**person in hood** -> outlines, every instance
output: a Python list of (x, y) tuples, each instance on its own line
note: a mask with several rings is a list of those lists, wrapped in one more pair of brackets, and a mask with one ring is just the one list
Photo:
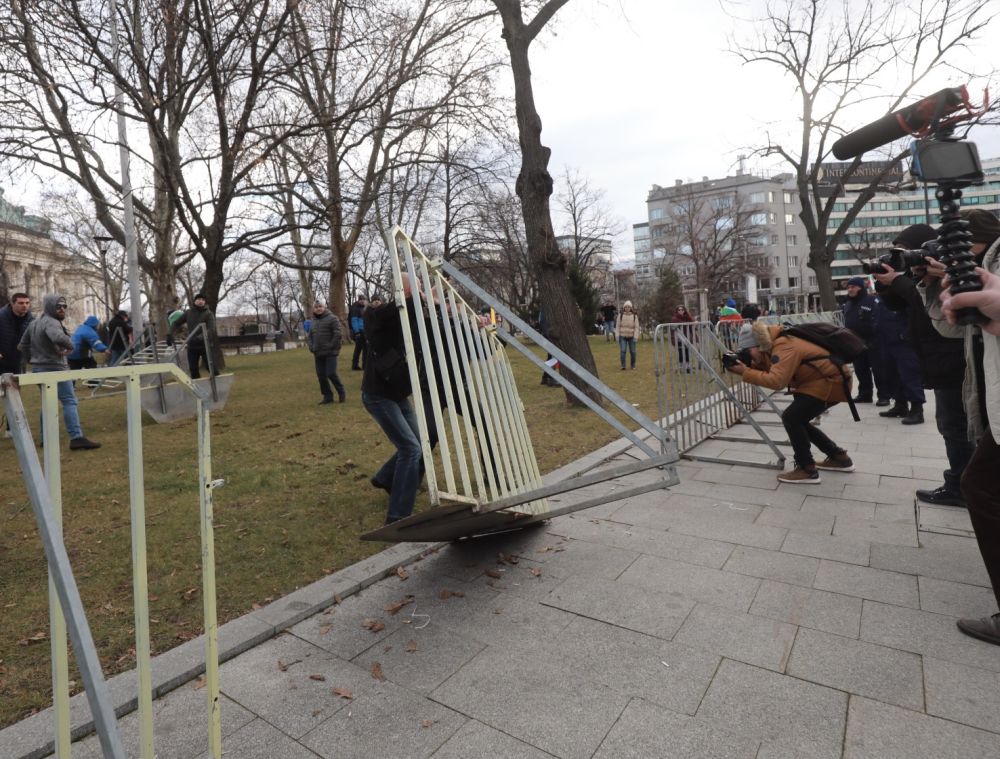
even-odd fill
[(118, 365), (122, 356), (127, 350), (132, 341), (133, 328), (130, 319), (130, 314), (124, 310), (119, 310), (108, 323), (110, 362), (112, 366)]
[(72, 336), (73, 349), (67, 358), (69, 368), (74, 370), (92, 368), (96, 368), (97, 364), (93, 356), (93, 351), (104, 353), (109, 349), (101, 340), (97, 330), (100, 322), (96, 316), (90, 315), (85, 319), (84, 323), (77, 327)]
[[(206, 370), (211, 370), (208, 357), (211, 346), (210, 341), (216, 330), (215, 317), (212, 311), (207, 307), (207, 300), (204, 294), (199, 292), (193, 297), (193, 306), (185, 312), (185, 320), (188, 336), (186, 345), (189, 369), (189, 373), (192, 379), (200, 379), (200, 365), (203, 364)], [(202, 329), (195, 331), (200, 325), (204, 325)], [(213, 373), (218, 374), (217, 370)]]
[[(33, 321), (25, 331), (18, 346), (31, 366), (33, 373), (64, 371), (68, 370), (67, 356), (74, 350), (73, 342), (63, 323), (67, 306), (66, 299), (57, 293), (43, 296), (43, 314)], [(85, 438), (80, 424), (77, 401), (71, 379), (57, 383), (57, 394), (63, 410), (64, 421), (70, 440), (70, 450), (83, 450), (100, 448), (100, 444)]]
[[(778, 475), (779, 482), (795, 484), (820, 484), (819, 470), (846, 472), (854, 471), (853, 461), (846, 452), (810, 421), (835, 404), (847, 401), (841, 370), (829, 358), (829, 352), (812, 342), (786, 334), (782, 326), (755, 322), (749, 332), (741, 332), (738, 350), (749, 349), (752, 359), (752, 367), (739, 362), (727, 369), (742, 376), (744, 382), (775, 390), (787, 387), (793, 396), (793, 402), (780, 414), (794, 452), (796, 467), (791, 471)], [(813, 444), (828, 457), (816, 464), (811, 451)]]

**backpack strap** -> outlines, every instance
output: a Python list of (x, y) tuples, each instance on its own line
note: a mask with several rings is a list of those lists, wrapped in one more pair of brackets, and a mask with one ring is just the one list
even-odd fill
[(853, 420), (860, 423), (861, 419), (851, 394), (849, 378), (843, 367), (843, 362), (838, 361), (834, 356), (830, 355), (819, 356), (808, 359), (802, 359), (800, 363), (806, 363), (811, 364), (820, 360), (828, 360), (836, 366), (841, 375), (847, 404), (851, 412)]

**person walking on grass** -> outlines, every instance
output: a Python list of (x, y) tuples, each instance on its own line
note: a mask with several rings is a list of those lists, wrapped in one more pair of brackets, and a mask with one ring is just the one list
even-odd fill
[[(214, 337), (216, 330), (215, 316), (208, 307), (205, 295), (199, 292), (194, 296), (192, 308), (188, 309), (184, 315), (187, 332), (187, 340), (186, 344), (190, 378), (195, 379), (200, 379), (200, 365), (204, 364), (207, 371), (210, 367), (208, 357), (213, 347), (210, 342)], [(201, 330), (195, 331), (200, 325), (204, 325)], [(214, 374), (220, 373), (215, 369)]]
[[(63, 323), (67, 307), (66, 299), (57, 293), (43, 296), (43, 314), (31, 323), (24, 333), (18, 346), (33, 373), (68, 371), (67, 357), (73, 350), (73, 342)], [(85, 438), (80, 423), (77, 400), (71, 379), (58, 382), (57, 387), (58, 398), (62, 406), (64, 421), (70, 440), (70, 450), (84, 450), (100, 448), (100, 444)]]
[[(847, 452), (810, 422), (833, 405), (848, 400), (841, 371), (829, 358), (829, 352), (814, 343), (784, 333), (782, 326), (755, 322), (749, 331), (741, 332), (738, 349), (749, 349), (752, 357), (752, 367), (739, 362), (727, 369), (742, 376), (744, 382), (775, 390), (789, 387), (794, 401), (780, 414), (794, 452), (795, 469), (778, 475), (779, 482), (794, 484), (817, 484), (821, 482), (819, 471), (854, 472), (854, 465)], [(811, 451), (813, 444), (827, 456), (822, 462), (816, 464)]]
[(622, 371), (626, 369), (626, 349), (630, 353), (630, 369), (636, 369), (636, 341), (640, 331), (638, 319), (631, 301), (625, 301), (617, 323), (617, 333), (620, 350), (620, 362)]
[(338, 395), (339, 402), (344, 403), (346, 399), (346, 390), (338, 375), (337, 364), (342, 342), (342, 333), (339, 319), (327, 309), (323, 302), (318, 301), (314, 304), (312, 325), (309, 334), (309, 347), (314, 356), (315, 369), (322, 396), (320, 405), (333, 404), (332, 384)]
[(351, 365), (351, 371), (363, 371), (366, 340), (364, 330), (364, 315), (366, 308), (366, 299), (363, 295), (359, 295), (356, 301), (349, 309), (348, 319), (354, 346)]

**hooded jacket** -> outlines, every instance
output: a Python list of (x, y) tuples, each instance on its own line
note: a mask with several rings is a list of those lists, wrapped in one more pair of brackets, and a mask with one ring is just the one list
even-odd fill
[(56, 305), (63, 297), (57, 294), (50, 294), (43, 297), (43, 313), (29, 325), (22, 337), (18, 347), (25, 361), (31, 363), (32, 368), (51, 371), (66, 370), (68, 366), (66, 354), (74, 348), (71, 336), (56, 315)]
[(22, 355), (18, 347), (20, 341), (24, 333), (34, 318), (30, 311), (22, 317), (17, 317), (9, 304), (0, 309), (0, 363), (0, 373), (20, 373), (22, 369)]
[(99, 321), (96, 316), (91, 315), (75, 330), (72, 336), (73, 350), (68, 356), (68, 360), (85, 360), (90, 358), (92, 350), (103, 353), (107, 350), (107, 346), (102, 342), (97, 331)]
[[(989, 426), (995, 440), (1000, 440), (1000, 338), (983, 332), (976, 326), (951, 325), (944, 319), (939, 298), (926, 294), (928, 313), (936, 330), (945, 337), (964, 338), (965, 360), (965, 375), (963, 383), (963, 401), (968, 421), (969, 440), (978, 440)], [(992, 273), (1000, 275), (1000, 237), (985, 252), (981, 267)], [(981, 352), (983, 375), (977, 380), (976, 374)], [(982, 381), (985, 393), (981, 398), (979, 381)]]
[(764, 357), (763, 369), (749, 368), (741, 375), (745, 382), (775, 390), (787, 387), (793, 393), (800, 393), (814, 397), (831, 405), (847, 401), (842, 373), (835, 363), (824, 357), (830, 354), (820, 346), (799, 338), (782, 334), (784, 327), (757, 322), (752, 325), (752, 332)]

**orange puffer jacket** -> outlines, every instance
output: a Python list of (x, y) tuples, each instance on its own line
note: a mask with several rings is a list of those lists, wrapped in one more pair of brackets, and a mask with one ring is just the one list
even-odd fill
[[(782, 326), (754, 323), (753, 334), (757, 337), (760, 350), (765, 354), (763, 369), (750, 368), (741, 376), (745, 382), (775, 390), (787, 387), (791, 392), (806, 394), (823, 401), (830, 405), (848, 401), (840, 369), (831, 360), (819, 357), (830, 355), (821, 347), (802, 339), (781, 334)], [(850, 376), (850, 367), (844, 367), (844, 371)]]

